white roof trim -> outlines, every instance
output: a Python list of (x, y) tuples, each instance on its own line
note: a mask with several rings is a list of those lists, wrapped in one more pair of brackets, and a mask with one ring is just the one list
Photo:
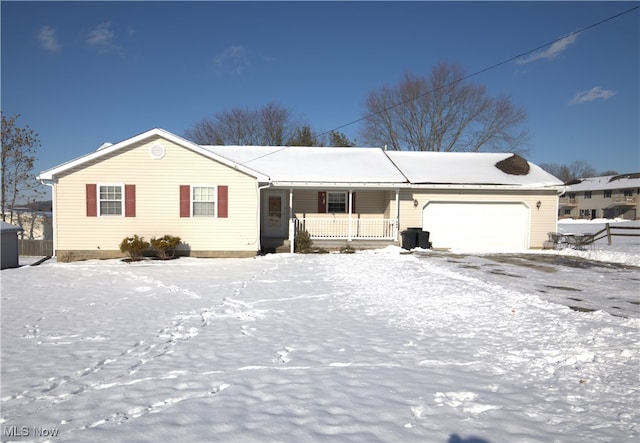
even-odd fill
[(360, 182), (309, 182), (287, 181), (274, 181), (271, 183), (273, 187), (290, 188), (329, 188), (352, 189), (372, 188), (383, 189), (407, 188), (410, 184), (406, 183), (382, 183)]
[(269, 177), (250, 168), (238, 164), (228, 159), (203, 148), (198, 145), (162, 129), (155, 128), (143, 133), (112, 145), (103, 145), (96, 151), (41, 172), (37, 178), (42, 182), (55, 180), (55, 176), (70, 169), (107, 155), (148, 138), (156, 136), (165, 139), (216, 161), (253, 177), (262, 182), (269, 182)]

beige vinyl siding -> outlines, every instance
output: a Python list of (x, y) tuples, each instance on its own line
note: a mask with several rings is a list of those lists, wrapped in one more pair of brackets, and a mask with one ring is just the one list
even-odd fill
[[(161, 138), (153, 138), (67, 172), (57, 178), (55, 203), (57, 219), (56, 244), (58, 250), (91, 250), (95, 251), (116, 250), (124, 237), (136, 234), (149, 238), (166, 234), (179, 236), (191, 251), (258, 251), (257, 196), (256, 179)], [(85, 187), (86, 183), (103, 184), (132, 184), (136, 186), (136, 217), (112, 216), (87, 217)], [(180, 218), (179, 185), (228, 185), (228, 218), (194, 217)], [(150, 156), (149, 148), (157, 143), (165, 147), (165, 156), (156, 160)]]
[[(556, 217), (558, 205), (558, 198), (555, 191), (510, 191), (506, 190), (498, 191), (465, 189), (451, 190), (405, 189), (400, 191), (400, 232), (410, 227), (422, 227), (423, 208), (430, 201), (441, 201), (462, 202), (466, 201), (479, 202), (523, 202), (530, 210), (529, 246), (532, 249), (540, 249), (548, 238), (547, 233), (557, 231), (557, 222)], [(539, 211), (536, 206), (539, 200), (541, 204)], [(414, 199), (418, 201), (418, 205), (414, 207)]]
[[(625, 197), (624, 194), (625, 189), (611, 189), (611, 197), (604, 197), (604, 190), (592, 190), (590, 199), (585, 197), (585, 191), (568, 192), (576, 195), (576, 199), (578, 206), (574, 208), (570, 215), (577, 218), (581, 218), (580, 211), (585, 210), (590, 211), (588, 216), (582, 216), (582, 218), (591, 218), (591, 211), (596, 210), (596, 217), (599, 218), (609, 215), (609, 217), (618, 217), (630, 219), (635, 219), (638, 215), (638, 211), (640, 207), (637, 190), (636, 188), (626, 188), (631, 193), (631, 197)], [(621, 202), (626, 200), (632, 202), (627, 206), (618, 205), (617, 209), (613, 202)], [(563, 212), (560, 216), (567, 216)]]
[[(356, 196), (355, 213), (365, 217), (369, 216), (382, 217), (388, 210), (388, 191), (380, 190), (353, 190)], [(318, 214), (318, 192), (343, 192), (348, 193), (348, 190), (332, 189), (303, 189), (294, 191), (293, 208), (295, 215), (300, 218), (309, 217), (332, 217), (335, 215), (331, 213)], [(348, 214), (334, 214), (338, 217), (343, 216), (348, 216)]]

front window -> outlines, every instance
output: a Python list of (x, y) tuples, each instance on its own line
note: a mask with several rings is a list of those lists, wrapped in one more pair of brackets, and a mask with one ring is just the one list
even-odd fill
[(192, 208), (193, 216), (200, 216), (215, 217), (216, 191), (216, 187), (192, 186)]
[(122, 185), (99, 185), (99, 203), (100, 215), (122, 215), (123, 197)]
[(631, 189), (625, 189), (624, 192), (624, 196), (627, 197), (632, 197), (633, 195), (633, 190)]
[(604, 193), (604, 198), (611, 198), (612, 196), (612, 191), (610, 190), (606, 190), (602, 193)]
[(327, 213), (347, 213), (347, 193), (339, 193), (329, 192), (327, 196)]
[(592, 191), (585, 191), (584, 194), (584, 198), (586, 199), (590, 199), (592, 196)]

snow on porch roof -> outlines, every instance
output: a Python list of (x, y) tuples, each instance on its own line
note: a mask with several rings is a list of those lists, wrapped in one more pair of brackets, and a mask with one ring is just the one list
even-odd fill
[(533, 163), (528, 162), (528, 172), (521, 174), (508, 173), (496, 166), (499, 162), (509, 159), (514, 154), (506, 153), (435, 152), (386, 151), (387, 155), (404, 174), (412, 184), (441, 184), (464, 185), (502, 185), (536, 187), (562, 186), (562, 182)]
[(299, 147), (227, 146), (201, 146), (205, 149), (255, 171), (269, 176), (273, 183), (305, 183), (312, 184), (316, 183), (375, 184), (397, 185), (408, 182), (402, 173), (390, 162), (381, 149), (377, 148)]

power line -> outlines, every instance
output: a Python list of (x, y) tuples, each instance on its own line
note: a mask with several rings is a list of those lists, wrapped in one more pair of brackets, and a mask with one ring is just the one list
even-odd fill
[[(433, 93), (439, 90), (472, 78), (484, 73), (550, 46), (569, 37), (576, 36), (598, 26), (639, 9), (640, 5), (619, 13), (570, 33), (564, 36), (531, 49), (489, 66), (435, 89), (427, 91), (376, 112), (368, 114), (362, 117), (318, 134), (314, 134), (314, 137), (320, 137), (348, 126), (355, 124), (382, 113), (401, 106), (415, 100)], [(265, 154), (241, 163), (241, 165), (269, 156), (287, 149), (291, 146), (285, 146), (280, 149)]]
[(443, 88), (462, 82), (528, 55), (550, 46), (569, 37), (576, 36), (593, 28), (620, 17), (640, 8), (640, 5), (617, 14), (585, 27), (549, 42), (489, 66), (435, 89), (424, 92), (401, 102), (395, 104), (376, 112), (368, 114), (362, 117), (316, 135), (317, 138), (348, 126), (355, 124), (382, 113), (396, 108), (433, 93)]

